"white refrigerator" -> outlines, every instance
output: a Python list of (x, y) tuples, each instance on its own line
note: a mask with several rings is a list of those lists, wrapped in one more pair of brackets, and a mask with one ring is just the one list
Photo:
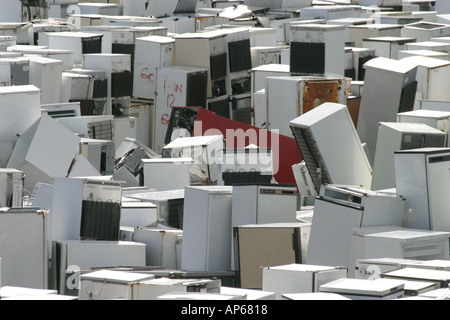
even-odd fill
[(407, 211), (403, 225), (404, 227), (428, 230), (450, 231), (450, 220), (448, 215), (450, 204), (450, 199), (448, 195), (450, 191), (450, 148), (421, 148), (412, 150), (401, 150), (395, 151), (395, 173), (397, 193), (406, 199), (406, 207)]
[(191, 271), (229, 271), (231, 268), (231, 223), (232, 201), (232, 186), (189, 186), (185, 188), (185, 194), (183, 218), (183, 239), (181, 261), (181, 269)]
[(311, 264), (334, 265), (348, 266), (351, 253), (351, 243), (352, 229), (356, 227), (381, 226), (386, 225), (401, 226), (403, 217), (405, 210), (405, 203), (404, 199), (395, 195), (354, 186), (330, 185), (323, 186), (315, 202), (306, 263)]

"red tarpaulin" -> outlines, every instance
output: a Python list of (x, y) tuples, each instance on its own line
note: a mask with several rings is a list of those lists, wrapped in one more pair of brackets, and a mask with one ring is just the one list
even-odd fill
[(286, 136), (270, 131), (249, 125), (244, 123), (219, 116), (214, 113), (203, 108), (200, 108), (197, 115), (193, 135), (197, 136), (222, 134), (226, 142), (226, 148), (232, 149), (237, 148), (244, 148), (250, 144), (254, 144), (261, 148), (272, 148), (274, 177), (277, 183), (282, 184), (296, 184), (292, 169), (292, 165), (296, 164), (302, 161), (303, 159), (297, 144), (294, 138)]

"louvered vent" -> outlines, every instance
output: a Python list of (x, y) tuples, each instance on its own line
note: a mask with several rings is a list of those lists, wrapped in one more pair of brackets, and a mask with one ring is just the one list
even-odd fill
[(324, 184), (332, 183), (331, 178), (328, 172), (325, 164), (311, 132), (307, 129), (303, 129), (295, 127), (291, 127), (294, 137), (295, 138), (303, 158), (305, 162), (312, 180), (317, 193), (319, 193), (321, 185)]

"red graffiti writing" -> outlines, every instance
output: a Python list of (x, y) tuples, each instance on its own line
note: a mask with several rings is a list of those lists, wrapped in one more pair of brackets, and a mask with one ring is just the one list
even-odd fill
[(161, 124), (164, 125), (168, 125), (170, 120), (170, 116), (167, 114), (163, 114), (161, 117)]
[(154, 74), (150, 73), (148, 73), (148, 68), (145, 68), (141, 70), (140, 76), (142, 79), (146, 79), (149, 82), (154, 82), (153, 78), (154, 76)]

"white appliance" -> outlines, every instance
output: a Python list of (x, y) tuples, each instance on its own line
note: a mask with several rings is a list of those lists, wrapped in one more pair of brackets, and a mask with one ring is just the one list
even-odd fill
[(346, 106), (347, 99), (347, 95), (346, 91), (348, 78), (339, 75), (328, 74), (322, 75), (309, 75), (295, 76), (273, 77), (266, 77), (266, 85), (265, 90), (267, 98), (267, 119), (266, 123), (269, 130), (278, 129), (280, 134), (287, 136), (291, 136), (292, 132), (289, 126), (290, 121), (324, 103), (338, 103)]
[(414, 109), (418, 109), (418, 100), (421, 99), (450, 100), (450, 94), (447, 89), (450, 85), (450, 62), (435, 58), (429, 57), (412, 56), (401, 59), (401, 61), (417, 65), (417, 71), (416, 75), (417, 85), (416, 101)]
[(64, 71), (61, 76), (60, 93), (62, 103), (72, 102), (76, 101), (80, 102), (81, 113), (86, 114), (84, 111), (84, 106), (83, 102), (87, 101), (92, 100), (93, 94), (93, 89), (94, 81), (93, 77), (69, 71)]
[(355, 265), (353, 270), (349, 268), (349, 277), (359, 279), (367, 279), (371, 280), (375, 279), (380, 278), (382, 273), (403, 268), (409, 263), (418, 263), (418, 260), (411, 259), (397, 258), (387, 258), (359, 258), (355, 259)]
[(238, 225), (233, 227), (233, 256), (232, 270), (235, 270), (237, 287), (260, 290), (263, 285), (263, 266), (265, 268), (293, 263), (304, 263), (307, 252), (308, 241), (311, 224), (304, 222), (289, 223), (272, 223), (250, 224)]
[(421, 99), (420, 101), (419, 99), (419, 109), (429, 110), (442, 111), (450, 111), (450, 101), (440, 100)]
[(191, 33), (185, 33), (174, 36), (175, 42), (175, 65), (182, 66), (189, 66), (208, 70), (206, 98), (211, 98), (231, 94), (227, 90), (227, 61), (228, 59), (226, 34), (218, 30)]
[(148, 101), (141, 101), (133, 99), (128, 109), (128, 115), (134, 118), (136, 122), (136, 127), (139, 128), (136, 132), (136, 139), (141, 142), (146, 146), (152, 148), (152, 137), (154, 130), (155, 122), (154, 115), (155, 111), (154, 104)]
[(183, 239), (181, 259), (181, 269), (193, 271), (226, 271), (230, 270), (231, 255), (231, 231), (232, 193), (232, 186), (186, 186), (185, 193), (183, 217)]
[(317, 195), (312, 179), (308, 171), (306, 164), (303, 159), (301, 162), (292, 166), (294, 176), (298, 190), (298, 192), (301, 198), (300, 206), (302, 206), (314, 203), (315, 198)]
[(136, 273), (123, 271), (104, 269), (85, 273), (80, 275), (78, 295), (79, 300), (105, 300), (107, 299), (134, 300), (139, 297), (139, 289), (141, 289), (142, 283), (144, 281), (154, 279), (154, 275), (142, 273)]
[(92, 70), (80, 68), (72, 68), (71, 72), (92, 77), (93, 84), (92, 85), (92, 94), (91, 99), (86, 101), (81, 101), (85, 106), (82, 105), (83, 115), (101, 115), (105, 114), (108, 96), (108, 72), (105, 70)]
[(290, 72), (312, 74), (334, 73), (340, 75), (344, 75), (345, 47), (345, 26), (340, 25), (322, 24), (302, 24), (298, 25), (291, 25), (290, 60)]
[(399, 150), (404, 150), (428, 147), (445, 147), (447, 144), (447, 139), (448, 135), (442, 131), (425, 123), (416, 120), (411, 122), (407, 121), (395, 122), (379, 122), (378, 134), (373, 167), (371, 190), (377, 190), (386, 189), (395, 187), (395, 172), (394, 151)]
[(119, 116), (114, 116), (114, 132), (113, 141), (116, 146), (120, 145), (123, 140), (127, 138), (132, 138), (136, 139), (139, 128), (138, 129), (136, 118), (130, 116), (126, 116), (123, 115)]
[(293, 293), (304, 293), (319, 292), (319, 288), (321, 285), (338, 279), (347, 277), (347, 269), (343, 267), (333, 266), (327, 266), (304, 264), (288, 264), (270, 267), (266, 267), (262, 269), (262, 275), (263, 291), (270, 291), (276, 293), (276, 300), (280, 300), (282, 294)]
[[(407, 112), (398, 113), (397, 117), (397, 121), (401, 123), (403, 122), (416, 123), (422, 123), (426, 124), (443, 132), (449, 134), (450, 126), (450, 111), (441, 111), (422, 109), (418, 109)], [(450, 139), (450, 135), (447, 139), (447, 144), (444, 146), (448, 146)]]
[(40, 105), (40, 89), (31, 84), (26, 86), (18, 86), (0, 87), (0, 103), (2, 106), (0, 113), (0, 135), (1, 139), (0, 144), (2, 150), (0, 158), (0, 162), (6, 166), (18, 137), (36, 121), (40, 118), (41, 114)]
[(121, 201), (121, 211), (120, 226), (129, 227), (144, 227), (148, 225), (157, 221), (157, 217), (158, 209), (157, 205), (150, 202), (134, 201)]
[(94, 139), (86, 138), (80, 138), (80, 149), (79, 153), (85, 156), (86, 158), (95, 168), (101, 175), (112, 175), (114, 171), (115, 150), (115, 146), (113, 142), (109, 140)]
[(404, 50), (407, 48), (408, 43), (415, 42), (415, 38), (394, 37), (384, 36), (385, 37), (380, 37), (364, 38), (362, 41), (362, 47), (375, 50), (375, 54), (379, 57), (383, 57), (393, 59), (398, 59), (398, 55), (399, 51)]
[[(17, 169), (23, 171), (26, 177), (24, 184), (25, 190), (31, 191), (37, 182), (41, 182), (52, 183), (54, 178), (59, 177), (64, 177), (69, 174), (72, 162), (78, 153), (80, 140), (76, 135), (56, 120), (47, 115), (43, 114), (40, 118), (33, 123), (27, 130), (20, 135), (8, 162), (7, 167)], [(46, 149), (46, 153), (41, 151)], [(58, 157), (53, 156), (58, 153)]]
[(440, 52), (424, 49), (420, 49), (416, 50), (400, 50), (398, 53), (398, 59), (401, 59), (412, 56), (422, 56), (436, 58), (445, 60), (449, 61), (449, 55), (448, 53)]
[(46, 289), (48, 282), (47, 237), (47, 226), (48, 212), (35, 207), (11, 208), (4, 207), (0, 211), (0, 239), (1, 273), (1, 282), (2, 286), (9, 286), (26, 287), (38, 289)]
[[(53, 214), (50, 218), (49, 245), (51, 247), (51, 242), (64, 239), (67, 240), (118, 240), (119, 233), (120, 213), (121, 191), (122, 186), (121, 182), (115, 181), (102, 176), (85, 178), (81, 177), (67, 177), (55, 178), (54, 183), (51, 210)], [(54, 253), (50, 251), (50, 256)]]
[(450, 231), (450, 222), (448, 216), (448, 209), (450, 205), (450, 199), (446, 196), (450, 190), (450, 148), (419, 148), (421, 149), (395, 151), (395, 173), (397, 193), (406, 199), (406, 206), (407, 212), (403, 226), (409, 228), (443, 231)]
[(233, 185), (232, 210), (232, 227), (247, 224), (257, 224), (283, 222), (296, 222), (297, 196), (297, 192), (296, 187), (287, 185), (267, 184), (238, 184)]
[(192, 158), (159, 158), (155, 159), (142, 159), (143, 173), (143, 185), (150, 188), (154, 188), (159, 191), (181, 189), (191, 184), (191, 167), (194, 162)]
[(33, 24), (30, 22), (5, 22), (0, 24), (0, 35), (15, 36), (17, 44), (22, 45), (32, 45), (34, 37), (33, 32)]
[(253, 126), (260, 128), (266, 128), (267, 116), (267, 98), (266, 94), (265, 89), (261, 89), (251, 94), (251, 101), (253, 109)]
[(169, 269), (176, 270), (180, 269), (181, 261), (178, 261), (177, 256), (177, 244), (182, 240), (183, 234), (183, 230), (175, 228), (159, 227), (146, 226), (148, 227), (135, 227), (134, 232), (133, 241), (146, 244), (146, 266), (155, 266), (160, 267), (163, 269)]
[(300, 18), (316, 18), (330, 20), (338, 19), (343, 18), (354, 17), (359, 10), (357, 6), (332, 5), (319, 6), (310, 5), (304, 8), (300, 11)]
[(416, 281), (423, 281), (432, 282), (436, 284), (438, 288), (448, 288), (450, 281), (450, 271), (440, 270), (430, 270), (418, 268), (410, 267), (406, 267), (401, 269), (389, 271), (384, 273), (380, 276), (385, 279), (407, 280)]
[(377, 279), (372, 280), (341, 278), (322, 285), (320, 286), (319, 291), (321, 292), (336, 293), (355, 300), (387, 300), (398, 299), (404, 297), (405, 293), (404, 294), (405, 283), (399, 280)]
[[(371, 184), (372, 176), (372, 169), (362, 145), (346, 105), (334, 103), (324, 103), (310, 111), (301, 115), (290, 122), (291, 129), (307, 166), (310, 175), (313, 181), (316, 191), (319, 192), (322, 184), (331, 183), (354, 185), (359, 185), (369, 189)], [(349, 163), (348, 158), (348, 154), (352, 154), (353, 161)]]
[(63, 117), (77, 117), (81, 116), (80, 101), (74, 102), (52, 103), (46, 104), (42, 104), (41, 107), (49, 116), (55, 119)]
[(415, 38), (417, 42), (429, 41), (431, 37), (450, 36), (450, 26), (443, 24), (435, 22), (425, 21), (421, 21), (405, 25), (403, 27), (401, 30), (401, 36), (406, 37)]
[(26, 57), (31, 56), (41, 56), (59, 60), (61, 60), (63, 64), (63, 69), (65, 70), (69, 70), (73, 68), (74, 64), (74, 54), (72, 50), (66, 49), (40, 49), (36, 50), (28, 50), (22, 54)]
[(24, 193), (23, 189), (24, 185), (24, 179), (25, 177), (23, 172), (19, 170), (11, 168), (0, 168), (0, 207), (23, 207), (23, 201)]
[(217, 183), (219, 185), (232, 185), (236, 183), (271, 183), (273, 179), (273, 171), (274, 173), (272, 150), (271, 148), (264, 148), (254, 147), (254, 145), (250, 145), (244, 148), (227, 148), (219, 151), (217, 159), (219, 166), (219, 171)]
[(117, 15), (121, 14), (121, 7), (119, 4), (115, 3), (84, 3), (82, 2), (77, 4), (77, 5), (80, 10), (80, 14), (90, 14), (111, 15)]
[(376, 23), (372, 24), (354, 25), (348, 26), (349, 36), (349, 41), (354, 43), (356, 47), (363, 47), (362, 43), (363, 39), (375, 37), (385, 36), (398, 37), (402, 36), (401, 32), (403, 25), (394, 24)]
[(175, 228), (183, 229), (183, 214), (185, 190), (183, 189), (174, 189), (176, 190), (158, 191), (152, 191), (136, 193), (131, 194), (126, 196), (128, 198), (145, 202), (151, 202), (157, 206), (157, 221)]
[(412, 110), (414, 106), (417, 83), (416, 79), (417, 69), (416, 65), (392, 59), (379, 57), (369, 60), (365, 65), (365, 75), (362, 95), (359, 110), (357, 132), (362, 142), (366, 143), (369, 161), (373, 163), (375, 152), (378, 127), (378, 122), (395, 122), (397, 113)]
[(433, 51), (446, 53), (450, 53), (450, 43), (444, 41), (440, 42), (439, 37), (436, 37), (431, 39), (427, 41), (419, 42), (414, 42), (406, 44), (406, 50), (429, 50)]
[(48, 34), (48, 49), (62, 49), (66, 50), (68, 49), (73, 51), (73, 61), (75, 65), (82, 65), (83, 55), (87, 54), (100, 53), (102, 48), (102, 37), (103, 35), (99, 33), (97, 34), (82, 32), (62, 31), (64, 32), (57, 32)]
[(282, 47), (278, 46), (254, 46), (250, 48), (251, 52), (252, 69), (261, 65), (274, 64), (281, 64), (281, 51)]
[(135, 273), (120, 271), (101, 270), (81, 275), (81, 289), (79, 293), (80, 300), (86, 300), (90, 299), (95, 300), (115, 299), (136, 300), (156, 300), (159, 296), (173, 292), (182, 293), (198, 293), (219, 294), (220, 290), (220, 281), (211, 279), (180, 279), (160, 278), (152, 279), (150, 274)]
[(86, 138), (106, 140), (115, 141), (114, 136), (115, 131), (114, 124), (115, 124), (113, 115), (80, 115), (82, 116), (56, 118), (56, 120), (75, 134), (81, 138)]
[(190, 168), (191, 176), (191, 183), (199, 183), (207, 182), (212, 183), (217, 182), (219, 172), (218, 165), (219, 153), (224, 147), (224, 137), (221, 135), (211, 135), (207, 136), (183, 137), (174, 140), (165, 146), (162, 151), (162, 158), (189, 158), (193, 159), (193, 163)]
[(405, 210), (405, 199), (392, 194), (379, 191), (374, 191), (356, 186), (326, 185), (322, 187), (319, 195), (315, 200), (311, 231), (306, 262), (310, 264), (333, 265), (337, 265), (348, 266), (351, 253), (350, 247), (352, 231), (352, 228), (358, 227), (381, 226), (386, 225), (401, 226), (403, 217)]
[(364, 77), (365, 71), (363, 67), (365, 63), (371, 59), (376, 57), (374, 49), (364, 48), (354, 47), (350, 47), (352, 51), (353, 59), (353, 67), (355, 71), (354, 81), (363, 81)]
[(121, 108), (129, 107), (132, 94), (133, 82), (131, 58), (131, 54), (113, 53), (92, 53), (83, 55), (82, 63), (82, 67), (86, 69), (99, 70), (106, 70), (108, 83), (106, 108), (103, 114), (110, 115), (121, 115), (122, 111)]
[(202, 107), (206, 108), (207, 102), (207, 92), (208, 70), (196, 67), (175, 65), (157, 69), (156, 77), (157, 81), (156, 86), (156, 91), (158, 94), (155, 98), (155, 121), (152, 145), (155, 152), (161, 154), (164, 144), (171, 113), (173, 107)]
[(63, 68), (63, 62), (60, 60), (37, 56), (29, 56), (29, 69), (30, 83), (41, 89), (41, 103), (46, 104), (57, 103), (61, 102), (61, 83)]
[(349, 261), (349, 276), (353, 276), (357, 259), (384, 258), (392, 258), (418, 260), (448, 259), (449, 253), (449, 242), (450, 232), (445, 232), (405, 228), (395, 226), (376, 226), (374, 227), (353, 228), (351, 238), (351, 253)]
[(145, 244), (132, 241), (101, 241), (97, 240), (93, 241), (85, 240), (54, 240), (52, 252), (56, 253), (52, 255), (50, 273), (52, 287), (58, 290), (59, 294), (73, 295), (78, 296), (80, 285), (80, 279), (82, 274), (97, 268), (106, 268), (119, 266), (128, 266), (145, 267)]
[[(149, 36), (136, 38), (135, 49), (133, 92), (133, 97), (147, 99), (155, 99), (156, 85), (156, 69), (174, 65), (175, 41), (172, 37), (166, 36)], [(148, 59), (149, 55), (153, 57), (152, 59)]]
[(266, 88), (266, 77), (273, 76), (271, 77), (282, 76), (290, 76), (290, 64), (283, 64), (271, 63), (273, 64), (268, 64), (255, 67), (251, 69), (252, 79), (251, 92), (254, 93), (258, 91)]
[(0, 83), (1, 86), (26, 85), (33, 85), (30, 82), (30, 62), (28, 58), (24, 57), (14, 57), (10, 58), (0, 58), (0, 70), (1, 74)]

